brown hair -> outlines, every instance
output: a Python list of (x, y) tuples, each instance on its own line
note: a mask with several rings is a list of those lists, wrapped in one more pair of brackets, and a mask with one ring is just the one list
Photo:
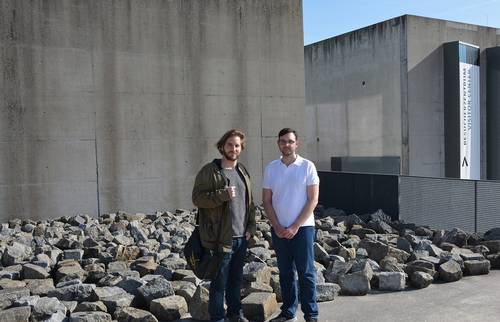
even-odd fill
[(217, 141), (216, 146), (218, 150), (222, 155), (223, 153), (223, 148), (227, 140), (231, 137), (236, 136), (240, 138), (241, 140), (241, 149), (244, 150), (245, 148), (245, 134), (241, 131), (237, 129), (232, 129), (228, 131)]

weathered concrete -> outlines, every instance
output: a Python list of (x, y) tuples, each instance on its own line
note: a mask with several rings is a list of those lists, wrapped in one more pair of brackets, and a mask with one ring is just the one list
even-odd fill
[[(330, 169), (330, 156), (399, 156), (401, 160), (401, 174), (444, 177), (444, 152), (443, 43), (459, 40), (481, 46), (481, 62), (483, 62), (485, 48), (499, 46), (499, 29), (414, 16), (405, 15), (310, 45), (305, 47), (306, 98), (307, 128), (307, 150), (321, 169)], [(486, 138), (485, 65), (481, 64), (481, 132), (482, 152), (481, 177), (486, 179)]]
[(400, 40), (404, 31), (405, 18), (401, 17), (320, 42), (305, 47), (305, 54), (307, 135), (307, 144), (308, 152), (317, 163), (319, 169), (330, 170), (330, 156), (399, 156), (401, 143), (401, 109), (400, 76), (402, 67), (400, 63)]
[(281, 127), (292, 126), (304, 134), (304, 98), (302, 4), (300, 0), (253, 1), (241, 0), (106, 1), (46, 0), (1, 0), (0, 5), (0, 63), (2, 67), (0, 83), (0, 219), (4, 221), (12, 217), (43, 218), (82, 213), (110, 212), (121, 209), (133, 212), (192, 206), (190, 196), (194, 176), (202, 164), (217, 156), (214, 143), (227, 128), (240, 128), (248, 134), (248, 148), (243, 157), (254, 179), (258, 197), (263, 165), (277, 156), (274, 136)]

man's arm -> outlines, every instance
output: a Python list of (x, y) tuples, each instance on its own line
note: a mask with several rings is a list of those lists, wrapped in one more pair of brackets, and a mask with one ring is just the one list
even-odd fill
[(284, 237), (290, 239), (294, 237), (298, 230), (301, 226), (309, 217), (313, 212), (318, 202), (319, 192), (319, 185), (317, 184), (307, 186), (307, 201), (298, 217), (292, 225), (285, 229), (284, 233)]
[(195, 181), (192, 193), (192, 200), (195, 206), (202, 208), (213, 208), (217, 207), (221, 205), (226, 201), (230, 200), (231, 196), (226, 188), (214, 190), (211, 188), (213, 179), (211, 173), (206, 173), (203, 168), (197, 175)]
[(283, 238), (282, 235), (284, 229), (280, 224), (278, 220), (272, 204), (272, 190), (270, 189), (265, 189), (264, 187), (262, 195), (264, 209), (267, 216), (270, 221), (275, 233), (278, 237)]

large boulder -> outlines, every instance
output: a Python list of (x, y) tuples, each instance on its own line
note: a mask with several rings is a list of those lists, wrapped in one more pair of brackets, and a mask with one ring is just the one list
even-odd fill
[(419, 271), (414, 271), (412, 275), (410, 277), (410, 284), (414, 287), (418, 289), (425, 288), (429, 286), (433, 281), (433, 276), (427, 273)]
[(278, 305), (275, 294), (271, 293), (261, 292), (257, 292), (249, 295), (242, 300), (242, 309), (245, 316), (249, 319), (253, 321), (265, 321), (278, 309)]
[(118, 308), (115, 313), (115, 317), (117, 321), (124, 322), (158, 322), (158, 319), (151, 313), (147, 311), (139, 309), (132, 307), (124, 307), (122, 308)]
[(138, 292), (148, 306), (152, 300), (159, 298), (170, 296), (175, 294), (174, 290), (170, 282), (161, 276), (159, 276), (149, 281), (144, 285), (138, 288)]
[(495, 227), (497, 228), (493, 228), (484, 233), (484, 239), (488, 241), (491, 240), (500, 240), (500, 227)]
[(167, 321), (180, 319), (184, 315), (188, 312), (188, 306), (186, 300), (182, 297), (177, 295), (174, 295), (155, 299), (151, 301), (150, 308), (151, 313), (155, 316), (160, 320), (167, 320)]
[(11, 246), (7, 246), (6, 250), (3, 253), (2, 260), (3, 266), (9, 266), (21, 263), (29, 258), (32, 254), (32, 249), (28, 246), (18, 242), (14, 241)]
[(351, 274), (342, 275), (339, 280), (339, 282), (341, 289), (341, 293), (345, 295), (366, 295), (371, 289), (369, 274), (365, 271), (359, 271)]
[(208, 320), (210, 319), (208, 311), (208, 305), (209, 293), (208, 289), (201, 285), (199, 285), (190, 302), (189, 303), (189, 312), (194, 320)]
[(439, 277), (442, 281), (447, 282), (452, 282), (460, 280), (463, 276), (463, 273), (460, 266), (457, 262), (453, 260), (449, 260), (439, 266)]
[(406, 274), (401, 272), (381, 272), (377, 274), (378, 278), (378, 284), (379, 290), (392, 291), (400, 291), (405, 289), (406, 283)]
[(111, 322), (113, 317), (109, 314), (104, 312), (95, 311), (97, 312), (77, 312), (71, 313), (69, 320), (69, 322)]
[(341, 290), (341, 288), (338, 284), (332, 283), (320, 283), (316, 284), (317, 302), (321, 302), (332, 301), (337, 297)]
[(468, 275), (479, 275), (488, 274), (490, 270), (490, 261), (485, 259), (481, 260), (468, 260), (464, 261), (464, 273)]
[(2, 310), (10, 307), (14, 301), (22, 297), (29, 296), (30, 294), (29, 290), (25, 288), (17, 288), (13, 289), (8, 289), (0, 290), (0, 310)]
[(46, 297), (38, 299), (32, 308), (32, 314), (31, 318), (35, 321), (46, 321), (44, 320), (53, 321), (62, 321), (65, 319), (67, 310), (66, 306), (57, 299), (50, 297)]
[(23, 306), (25, 307), (16, 307), (4, 310), (0, 310), (0, 321), (13, 322), (29, 322), (29, 320), (31, 313), (31, 307), (27, 306)]

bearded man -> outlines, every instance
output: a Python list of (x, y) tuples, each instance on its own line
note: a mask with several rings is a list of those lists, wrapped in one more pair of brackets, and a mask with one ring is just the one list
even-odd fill
[[(232, 128), (224, 134), (217, 143), (216, 146), (222, 157), (207, 164), (200, 170), (196, 177), (192, 194), (192, 201), (198, 208), (199, 231), (203, 247), (215, 252), (222, 260), (215, 278), (211, 282), (209, 292), (209, 313), (211, 321), (223, 322), (226, 315), (230, 322), (248, 322), (242, 313), (240, 292), (243, 278), (243, 268), (247, 247), (247, 242), (255, 232), (255, 209), (253, 201), (250, 177), (247, 170), (238, 160), (241, 153), (245, 147), (245, 136), (243, 132)], [(224, 292), (227, 306), (227, 315), (224, 314)]]

